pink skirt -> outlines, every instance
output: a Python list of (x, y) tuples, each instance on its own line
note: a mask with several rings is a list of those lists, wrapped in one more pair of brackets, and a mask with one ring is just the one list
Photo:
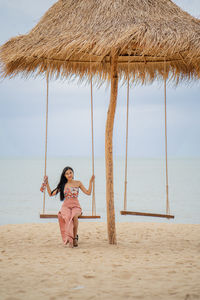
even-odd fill
[(69, 243), (73, 243), (74, 235), (73, 228), (74, 230), (74, 224), (73, 219), (75, 215), (80, 215), (82, 214), (82, 210), (80, 206), (79, 202), (77, 198), (70, 198), (66, 199), (65, 199), (62, 206), (60, 211), (58, 213), (58, 218), (60, 229), (62, 239), (65, 245), (66, 244), (69, 242)]

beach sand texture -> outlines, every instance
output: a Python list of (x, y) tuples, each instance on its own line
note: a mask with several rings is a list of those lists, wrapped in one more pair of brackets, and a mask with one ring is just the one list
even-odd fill
[(0, 299), (12, 300), (23, 299), (142, 299), (170, 299), (183, 300), (200, 299), (200, 225), (155, 223), (117, 223), (117, 245), (109, 245), (107, 241), (107, 224), (100, 222), (79, 222), (79, 247), (71, 249), (62, 244), (58, 224), (54, 223), (6, 225), (0, 226), (1, 247), (0, 252)]

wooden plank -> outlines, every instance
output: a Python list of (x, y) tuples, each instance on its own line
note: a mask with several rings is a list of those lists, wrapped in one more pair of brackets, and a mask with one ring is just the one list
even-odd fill
[(121, 211), (121, 213), (120, 211), (121, 215), (131, 215), (146, 216), (154, 217), (167, 218), (174, 218), (174, 215), (163, 214), (151, 213), (140, 212), (126, 211)]
[[(183, 57), (178, 58), (180, 57), (169, 58), (165, 60), (165, 58), (161, 56), (149, 56), (145, 55), (145, 56), (137, 54), (136, 55), (132, 55), (128, 56), (129, 55), (124, 55), (118, 56), (118, 64), (127, 64), (129, 63), (130, 65), (135, 64), (140, 64), (163, 63), (164, 61), (169, 62), (176, 62), (183, 61)], [(81, 60), (79, 59), (74, 58), (62, 59), (51, 58), (43, 57), (33, 56), (30, 58), (42, 60), (46, 60), (50, 62), (57, 62), (69, 64), (69, 63), (88, 64), (109, 64), (110, 66), (110, 56), (100, 56), (96, 58), (97, 57), (91, 57), (91, 61), (89, 58), (84, 58), (83, 56)], [(200, 56), (196, 57), (199, 58), (199, 57)]]
[[(44, 213), (46, 214), (41, 213), (40, 216), (40, 218), (46, 218), (44, 219), (49, 218), (58, 218), (58, 215), (53, 213)], [(95, 216), (90, 215), (92, 216), (88, 215), (83, 215), (78, 217), (80, 218), (78, 219), (100, 219), (101, 217), (102, 216), (93, 215)]]

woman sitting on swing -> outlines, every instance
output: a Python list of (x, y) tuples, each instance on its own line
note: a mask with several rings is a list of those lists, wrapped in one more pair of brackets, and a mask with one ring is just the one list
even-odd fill
[(90, 179), (88, 191), (80, 181), (74, 180), (74, 172), (72, 168), (68, 166), (64, 168), (61, 175), (60, 180), (56, 188), (52, 192), (49, 185), (47, 176), (44, 177), (44, 182), (42, 185), (40, 190), (43, 192), (46, 187), (49, 195), (50, 196), (54, 196), (60, 193), (60, 200), (63, 201), (64, 199), (61, 209), (58, 214), (58, 217), (62, 239), (65, 245), (69, 243), (69, 246), (72, 248), (78, 246), (78, 236), (77, 232), (78, 228), (78, 218), (83, 213), (78, 200), (79, 188), (87, 195), (91, 195), (92, 187), (92, 183), (95, 177), (94, 174)]

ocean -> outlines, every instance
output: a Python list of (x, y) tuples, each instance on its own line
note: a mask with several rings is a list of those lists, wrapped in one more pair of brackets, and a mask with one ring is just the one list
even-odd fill
[[(8, 158), (0, 160), (0, 184), (1, 188), (0, 199), (0, 225), (7, 224), (36, 223), (57, 222), (57, 219), (39, 219), (39, 213), (42, 212), (43, 200), (43, 195), (40, 191), (40, 188), (44, 173), (44, 160), (37, 158)], [(168, 159), (170, 213), (175, 215), (175, 219), (164, 219), (152, 217), (130, 216), (121, 216), (119, 211), (123, 209), (124, 185), (124, 159), (120, 158), (114, 158), (114, 186), (115, 214), (116, 222), (159, 222), (189, 224), (200, 224), (200, 159)], [(127, 207), (127, 210), (131, 210), (144, 212), (165, 213), (166, 198), (165, 189), (165, 161), (162, 159), (143, 159), (129, 158), (128, 163)], [(65, 166), (70, 166), (74, 169), (75, 175), (75, 179), (80, 180), (87, 189), (92, 172), (91, 159), (85, 158), (68, 157), (66, 158), (49, 158), (47, 164), (47, 172), (51, 189), (57, 185), (61, 172)], [(104, 158), (95, 158), (95, 174), (96, 182), (95, 186), (96, 194), (96, 213), (101, 216), (101, 221), (106, 221), (106, 195), (105, 172), (105, 162)], [(58, 212), (62, 204), (58, 196), (50, 198), (47, 194), (46, 199), (46, 212), (51, 211)], [(79, 201), (83, 209), (84, 214), (91, 214), (92, 196), (87, 196), (80, 191), (79, 197)]]

